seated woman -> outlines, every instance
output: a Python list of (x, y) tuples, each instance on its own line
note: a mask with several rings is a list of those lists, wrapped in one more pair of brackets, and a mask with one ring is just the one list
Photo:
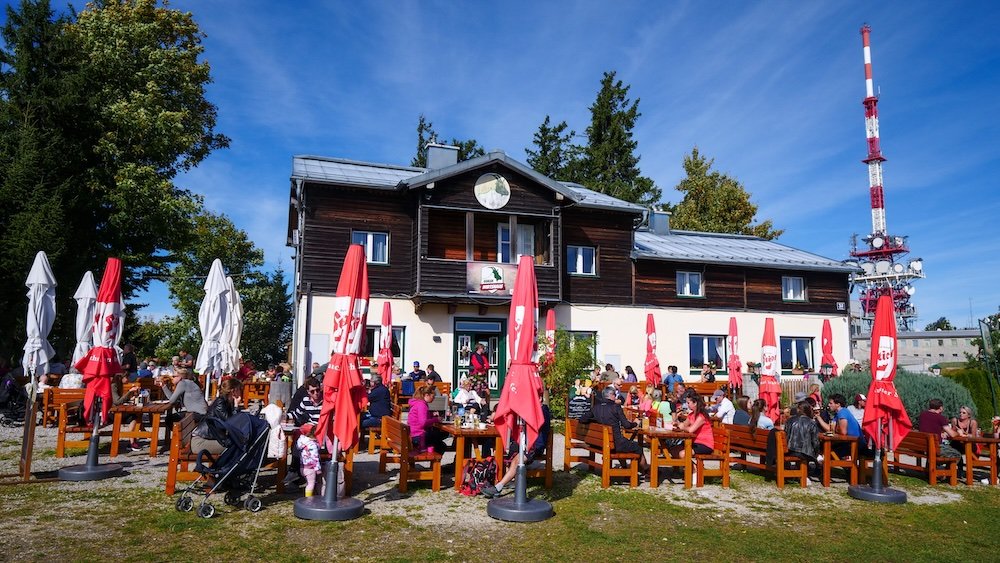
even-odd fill
[(748, 425), (751, 419), (749, 396), (743, 395), (736, 399), (736, 411), (733, 417), (733, 425)]
[(625, 374), (623, 377), (623, 381), (626, 383), (637, 383), (638, 381), (637, 375), (636, 375), (631, 366), (625, 366)]
[(434, 400), (436, 389), (432, 384), (417, 388), (414, 397), (409, 400), (408, 424), (410, 428), (410, 435), (417, 453), (424, 453), (432, 447), (435, 453), (442, 453), (448, 449), (444, 441), (446, 434), (434, 425), (440, 421), (438, 417), (430, 415), (429, 404)]
[[(547, 389), (543, 386), (540, 391), (542, 402), (543, 423), (538, 432), (537, 437), (533, 444), (525, 453), (524, 463), (526, 467), (532, 463), (537, 456), (545, 452), (551, 430), (551, 412), (549, 406), (549, 398)], [(518, 455), (520, 447), (518, 440), (512, 439), (509, 444), (508, 451), (504, 461), (508, 466), (507, 470), (495, 485), (486, 484), (480, 491), (487, 499), (502, 495), (504, 487), (515, 479), (519, 461)], [(515, 426), (513, 436), (520, 436), (519, 431)]]
[(654, 389), (650, 388), (647, 388), (645, 395), (640, 402), (638, 407), (641, 412), (647, 412), (652, 410), (653, 398), (653, 393)]
[(635, 409), (640, 407), (641, 401), (639, 394), (638, 387), (634, 385), (630, 387), (625, 403), (625, 407)]
[[(714, 450), (714, 436), (711, 423), (703, 397), (697, 394), (688, 394), (685, 398), (685, 402), (690, 413), (685, 420), (679, 422), (677, 426), (678, 430), (695, 434), (692, 450), (693, 454), (711, 454)], [(670, 448), (671, 456), (676, 457), (682, 457), (684, 448), (682, 443)]]
[(811, 461), (815, 461), (820, 451), (819, 428), (815, 421), (815, 415), (812, 405), (805, 400), (796, 405), (792, 416), (786, 421), (784, 428), (787, 438), (787, 445), (788, 451)]
[(970, 407), (964, 405), (959, 408), (959, 416), (951, 419), (952, 426), (959, 436), (978, 436), (978, 421), (972, 417), (972, 411)]
[(663, 400), (663, 392), (659, 389), (652, 389), (652, 401), (651, 410), (658, 412), (660, 419), (665, 421), (670, 419), (672, 411), (671, 401)]
[(170, 375), (169, 380), (161, 379), (156, 380), (157, 385), (161, 386), (169, 404), (173, 405), (180, 403), (183, 411), (194, 413), (198, 415), (204, 415), (209, 408), (204, 398), (203, 391), (191, 378), (191, 370), (186, 368), (178, 368)]
[(477, 413), (481, 413), (487, 403), (485, 399), (478, 394), (472, 387), (472, 381), (468, 378), (463, 378), (459, 384), (459, 388), (456, 393), (453, 400), (454, 404), (459, 406), (467, 410), (471, 409)]
[[(240, 409), (240, 400), (242, 392), (242, 382), (234, 378), (223, 381), (220, 385), (219, 395), (208, 408), (206, 416), (224, 420), (229, 418)], [(192, 434), (191, 447), (192, 452), (208, 451), (213, 454), (221, 454), (224, 447), (210, 429), (207, 423), (202, 420)]]
[(748, 424), (751, 428), (751, 434), (757, 429), (770, 430), (774, 428), (774, 421), (764, 414), (767, 409), (766, 402), (762, 399), (756, 399), (752, 404), (750, 418)]

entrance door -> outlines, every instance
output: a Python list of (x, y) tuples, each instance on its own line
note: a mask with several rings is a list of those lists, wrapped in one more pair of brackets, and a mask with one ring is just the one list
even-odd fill
[(505, 320), (471, 320), (455, 319), (455, 353), (452, 385), (456, 386), (461, 379), (469, 374), (470, 368), (470, 358), (477, 345), (481, 343), (485, 346), (490, 365), (488, 372), (488, 383), (492, 397), (498, 398), (505, 377), (507, 365)]

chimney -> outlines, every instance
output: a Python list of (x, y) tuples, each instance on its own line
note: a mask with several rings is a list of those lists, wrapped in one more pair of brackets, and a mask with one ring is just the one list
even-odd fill
[(433, 143), (429, 143), (425, 145), (427, 168), (433, 170), (444, 168), (453, 165), (457, 164), (459, 147)]
[(648, 227), (650, 232), (659, 235), (670, 235), (670, 230), (669, 219), (671, 214), (668, 211), (656, 210), (651, 209), (649, 214)]

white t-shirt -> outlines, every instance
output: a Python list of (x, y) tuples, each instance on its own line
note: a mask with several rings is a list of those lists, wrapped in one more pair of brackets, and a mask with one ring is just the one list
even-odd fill
[(864, 409), (859, 408), (854, 406), (855, 405), (851, 405), (847, 407), (848, 412), (856, 419), (859, 425), (863, 424), (864, 413)]
[(733, 402), (724, 396), (719, 401), (716, 413), (716, 417), (721, 419), (726, 424), (733, 424), (733, 418), (736, 412)]

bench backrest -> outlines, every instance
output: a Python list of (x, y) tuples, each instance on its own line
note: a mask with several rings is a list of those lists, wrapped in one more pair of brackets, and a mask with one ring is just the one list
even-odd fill
[(721, 425), (713, 425), (714, 453), (728, 457), (729, 453), (730, 435), (728, 431)]
[(731, 446), (764, 451), (766, 448), (769, 431), (758, 428), (752, 435), (750, 426), (744, 425), (723, 424), (723, 429), (728, 435), (729, 443)]
[(179, 425), (177, 436), (179, 436), (180, 442), (182, 449), (186, 449), (190, 447), (191, 438), (193, 433), (197, 426), (197, 420), (194, 413), (186, 413), (177, 424)]
[(51, 392), (51, 405), (58, 405), (70, 402), (82, 401), (85, 396), (85, 389), (74, 389), (52, 388), (45, 391)]
[(592, 447), (610, 451), (613, 449), (611, 441), (611, 429), (606, 425), (595, 422), (586, 423), (582, 423), (574, 419), (567, 419), (566, 424), (566, 428), (572, 440), (581, 441)]
[(397, 418), (382, 416), (382, 436), (389, 448), (400, 453), (401, 456), (406, 457), (410, 451), (411, 439), (408, 425), (404, 424)]
[(916, 431), (910, 431), (902, 440), (895, 449), (895, 453), (913, 454), (917, 454), (921, 457), (930, 456), (932, 446), (936, 451), (937, 441), (933, 434)]
[(726, 386), (726, 382), (720, 382), (707, 383), (697, 382), (685, 383), (686, 388), (695, 390), (700, 395), (707, 398), (710, 398), (716, 390)]

